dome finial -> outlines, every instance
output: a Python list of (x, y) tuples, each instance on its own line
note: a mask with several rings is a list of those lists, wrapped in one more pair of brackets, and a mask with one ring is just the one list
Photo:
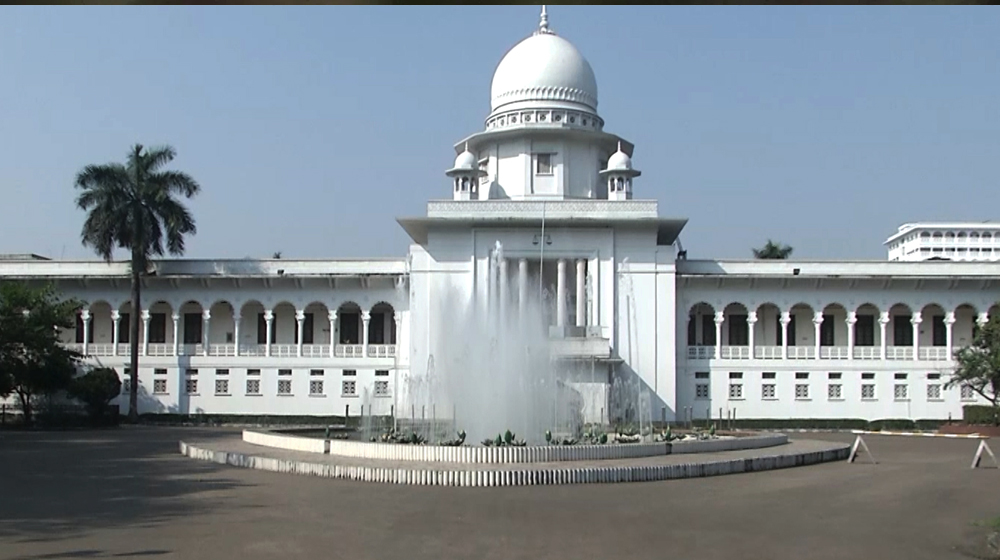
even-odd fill
[(546, 5), (541, 5), (541, 13), (539, 27), (537, 33), (549, 34), (553, 32), (548, 28), (548, 18), (547, 14)]
[(621, 141), (619, 139), (618, 143), (617, 148), (620, 153), (622, 150), (621, 145)]

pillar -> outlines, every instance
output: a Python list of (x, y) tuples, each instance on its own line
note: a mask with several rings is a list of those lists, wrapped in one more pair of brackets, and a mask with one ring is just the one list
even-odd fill
[(557, 266), (557, 287), (556, 291), (557, 315), (557, 327), (563, 327), (566, 325), (566, 293), (567, 288), (566, 283), (566, 259), (559, 259)]
[(329, 329), (330, 334), (329, 337), (329, 355), (331, 358), (335, 356), (336, 335), (337, 311), (335, 310), (328, 311)]
[(303, 344), (303, 332), (305, 315), (303, 310), (296, 310), (295, 314), (295, 318), (297, 326), (296, 335), (296, 354), (299, 358), (302, 356)]
[(719, 311), (714, 314), (715, 332), (715, 358), (721, 358), (722, 332), (722, 327), (724, 320), (724, 312)]
[(911, 321), (913, 332), (913, 359), (915, 360), (919, 359), (919, 328), (922, 321), (922, 317), (921, 312), (916, 312), (912, 314)]
[(576, 264), (576, 327), (586, 327), (586, 311), (587, 307), (586, 288), (586, 259), (577, 259)]
[(848, 335), (848, 360), (853, 360), (855, 337), (855, 325), (857, 321), (857, 315), (855, 311), (849, 311), (846, 319)]
[(823, 316), (822, 312), (814, 312), (813, 322), (814, 326), (814, 353), (815, 351), (814, 359), (820, 359), (821, 343), (820, 344), (821, 332), (821, 326), (823, 322)]
[(749, 356), (750, 360), (755, 358), (755, 325), (758, 320), (756, 311), (750, 311), (747, 318), (748, 328), (748, 336)]
[[(171, 317), (173, 326), (172, 330), (173, 334), (173, 356), (179, 356), (179, 351), (180, 338), (179, 335), (179, 327), (180, 315), (174, 312)], [(147, 334), (146, 339), (148, 342), (148, 326), (149, 322), (148, 318), (144, 317), (144, 325)]]
[(362, 337), (363, 351), (362, 355), (366, 357), (370, 354), (368, 352), (369, 338), (369, 324), (371, 315), (369, 311), (363, 311), (362, 314), (363, 328)]
[(947, 359), (953, 359), (953, 326), (957, 320), (954, 312), (947, 312), (944, 321), (946, 333), (946, 345)]
[(119, 310), (112, 310), (111, 315), (113, 332), (112, 341), (112, 356), (118, 356), (118, 348), (120, 337), (120, 320), (121, 316)]
[(273, 329), (273, 323), (274, 315), (272, 310), (268, 309), (264, 311), (264, 316), (266, 324), (265, 345), (265, 357), (271, 357), (271, 340)]
[(519, 292), (518, 299), (518, 304), (519, 320), (523, 320), (526, 313), (528, 286), (528, 262), (527, 258), (521, 258), (518, 262), (518, 288)]
[(241, 314), (235, 314), (234, 317), (234, 356), (240, 356), (240, 328), (242, 320)]
[(399, 341), (401, 337), (402, 316), (401, 312), (394, 312), (393, 318), (395, 325), (395, 339), (390, 342), (396, 347), (395, 351), (398, 353)]
[(85, 308), (81, 311), (81, 319), (83, 331), (83, 338), (82, 353), (85, 357), (89, 352), (89, 340), (91, 315), (89, 309)]
[[(148, 355), (149, 325), (151, 316), (148, 309), (143, 309), (140, 313), (140, 318), (143, 324), (142, 333), (142, 338), (141, 353), (143, 356)], [(173, 315), (174, 321), (174, 326), (175, 346), (176, 344), (177, 315)], [(175, 356), (176, 354), (176, 345), (175, 347)]]
[(887, 347), (886, 335), (887, 325), (890, 320), (889, 312), (881, 312), (879, 317), (880, 333), (880, 358), (885, 361), (886, 357), (886, 345)]
[(791, 321), (791, 316), (790, 312), (785, 311), (781, 312), (780, 320), (782, 331), (782, 359), (788, 359), (788, 326)]
[(207, 356), (209, 355), (209, 344), (210, 324), (211, 314), (209, 309), (204, 309), (202, 314), (203, 318), (203, 322), (202, 345), (203, 343), (202, 355)]
[(501, 328), (506, 328), (507, 320), (507, 312), (509, 300), (508, 271), (508, 262), (506, 258), (501, 258), (499, 261), (499, 320)]

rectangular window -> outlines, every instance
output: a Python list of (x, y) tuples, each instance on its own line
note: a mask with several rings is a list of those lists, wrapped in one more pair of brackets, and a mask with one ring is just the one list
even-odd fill
[(769, 399), (775, 399), (776, 397), (775, 384), (762, 384), (762, 399), (768, 400)]
[(762, 378), (765, 379), (775, 379), (776, 377), (776, 372), (763, 372), (762, 374)]
[(709, 384), (696, 384), (695, 389), (695, 399), (709, 399)]
[(907, 375), (906, 373), (895, 373), (894, 375), (894, 379), (899, 380), (906, 380), (908, 376)]
[(828, 384), (828, 400), (838, 400), (842, 399), (842, 384)]
[(375, 376), (377, 377), (382, 376), (388, 376), (389, 374), (389, 370), (376, 370), (375, 372)]
[(912, 346), (913, 342), (913, 329), (911, 321), (911, 315), (895, 315), (893, 318), (893, 344), (896, 346)]
[(260, 369), (248, 369), (247, 372), (247, 376), (259, 376), (261, 372)]
[(386, 343), (385, 336), (385, 314), (381, 313), (376, 313), (371, 315), (369, 325), (369, 343), (381, 345)]
[(323, 376), (324, 374), (324, 370), (320, 369), (313, 369), (311, 370), (310, 371), (310, 376)]
[(690, 315), (687, 328), (687, 346), (697, 346), (696, 334), (697, 330), (696, 317), (695, 315)]
[(339, 323), (339, 344), (355, 345), (361, 342), (359, 325), (360, 317), (357, 312), (344, 312), (340, 314)]
[(809, 373), (807, 372), (796, 372), (795, 377), (798, 380), (804, 380), (809, 378)]
[(875, 400), (875, 384), (861, 384), (861, 396), (862, 400)]
[(290, 369), (279, 369), (278, 371), (278, 375), (281, 376), (291, 376), (292, 374), (292, 370)]
[(376, 380), (374, 387), (374, 395), (377, 397), (384, 397), (389, 396), (389, 382), (385, 380)]
[(942, 315), (934, 315), (932, 318), (932, 345), (936, 347), (941, 347), (945, 346), (947, 341), (946, 330), (946, 326), (944, 321), (945, 317)]
[(229, 370), (227, 369), (216, 369), (216, 372), (215, 372), (217, 376), (225, 376), (229, 375)]
[(857, 321), (854, 326), (855, 330), (855, 346), (861, 346), (870, 347), (875, 345), (875, 316), (867, 314), (857, 314)]
[(927, 387), (927, 400), (941, 400), (941, 384), (928, 384)]
[(193, 368), (189, 368), (185, 370), (185, 375), (190, 376), (197, 375), (198, 373), (198, 369)]
[(975, 399), (974, 391), (971, 386), (963, 385), (960, 389), (961, 400), (966, 401), (970, 401)]
[(198, 344), (202, 342), (202, 330), (203, 322), (201, 313), (185, 313), (183, 316), (183, 344)]
[(246, 395), (260, 395), (260, 379), (248, 379), (246, 382)]
[(701, 316), (702, 338), (702, 346), (714, 346), (716, 342), (716, 337), (714, 320), (709, 316), (703, 315)]
[(166, 343), (166, 321), (167, 317), (165, 313), (151, 313), (149, 324), (148, 341), (149, 343), (160, 344)]
[(229, 395), (229, 390), (228, 379), (216, 379), (215, 382), (215, 395)]
[(820, 326), (820, 345), (826, 347), (835, 346), (835, 331), (834, 316), (831, 314), (823, 314), (823, 320)]
[(167, 379), (154, 379), (153, 386), (153, 390), (154, 394), (161, 394), (159, 395), (167, 394)]
[(927, 379), (930, 380), (939, 380), (942, 374), (938, 373), (928, 373), (927, 375)]
[(795, 399), (809, 399), (809, 384), (795, 384)]
[(167, 369), (165, 368), (155, 368), (153, 372), (155, 376), (156, 375), (167, 375)]
[(291, 395), (292, 391), (291, 379), (279, 379), (277, 386), (277, 395)]
[(862, 378), (863, 380), (867, 380), (874, 379), (875, 374), (870, 372), (866, 372), (868, 373), (862, 373)]
[(832, 372), (828, 374), (828, 379), (833, 380), (838, 380), (842, 378), (842, 374), (837, 372)]
[(747, 321), (747, 315), (731, 315), (727, 318), (729, 339), (729, 345), (734, 346), (745, 346), (749, 344), (749, 325)]
[(342, 375), (345, 376), (356, 376), (356, 370), (350, 369), (351, 370), (346, 369), (342, 371)]
[(314, 396), (323, 394), (323, 380), (310, 380), (309, 390), (310, 392), (309, 394)]
[(908, 386), (905, 384), (896, 384), (894, 387), (894, 396), (895, 400), (906, 400), (908, 397)]
[(739, 383), (731, 383), (729, 386), (729, 398), (732, 400), (738, 400), (743, 399), (743, 385)]
[(743, 377), (743, 373), (741, 372), (730, 372), (729, 374), (729, 378), (732, 379), (742, 379)]
[(352, 380), (342, 380), (342, 396), (356, 396), (356, 381)]
[(198, 387), (198, 380), (195, 378), (189, 378), (185, 380), (185, 392), (189, 395), (196, 395)]
[(550, 175), (553, 173), (552, 166), (552, 154), (535, 154), (536, 168), (536, 175)]
[(130, 342), (130, 313), (120, 313), (118, 322), (119, 328), (119, 335), (118, 342), (121, 344), (126, 344)]

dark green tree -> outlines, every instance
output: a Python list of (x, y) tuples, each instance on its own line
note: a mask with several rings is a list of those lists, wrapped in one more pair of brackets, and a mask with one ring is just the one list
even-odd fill
[(794, 249), (790, 246), (777, 243), (769, 239), (765, 245), (759, 249), (753, 249), (754, 258), (759, 259), (776, 259), (780, 260), (789, 258)]
[(1000, 316), (993, 316), (976, 334), (971, 344), (955, 352), (956, 367), (951, 377), (946, 384), (946, 388), (957, 386), (968, 386), (992, 404), (994, 423), (1000, 426)]
[(165, 250), (173, 255), (182, 255), (185, 248), (185, 236), (196, 234), (195, 220), (178, 197), (191, 198), (201, 190), (198, 183), (186, 173), (162, 169), (175, 158), (175, 150), (169, 146), (147, 149), (137, 143), (128, 154), (124, 164), (114, 163), (86, 166), (76, 177), (76, 187), (81, 190), (76, 201), (79, 208), (88, 212), (81, 234), (83, 244), (92, 247), (99, 256), (110, 263), (115, 249), (129, 251), (131, 280), (130, 347), (130, 370), (129, 421), (136, 421), (138, 417), (137, 405), (140, 301), (141, 277), (149, 272), (151, 258), (164, 255)]
[(121, 384), (118, 373), (113, 368), (96, 368), (83, 375), (74, 379), (68, 390), (69, 395), (84, 403), (91, 418), (95, 420), (100, 419), (106, 411), (108, 403), (120, 394)]

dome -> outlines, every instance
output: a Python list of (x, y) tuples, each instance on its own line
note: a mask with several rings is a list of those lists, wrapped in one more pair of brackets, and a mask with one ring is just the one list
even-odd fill
[(632, 164), (630, 156), (621, 150), (621, 146), (619, 142), (618, 151), (611, 155), (606, 166), (608, 170), (632, 170)]
[(456, 158), (454, 165), (454, 169), (459, 170), (473, 170), (478, 169), (478, 161), (474, 154), (466, 149), (466, 150), (459, 154)]
[(598, 98), (597, 82), (591, 66), (573, 44), (548, 30), (546, 17), (543, 11), (542, 22), (539, 30), (510, 49), (499, 63), (494, 74), (491, 87), (491, 111), (496, 112), (500, 109), (514, 108), (512, 104), (522, 105), (526, 102), (548, 102), (544, 105), (559, 103), (596, 113)]

